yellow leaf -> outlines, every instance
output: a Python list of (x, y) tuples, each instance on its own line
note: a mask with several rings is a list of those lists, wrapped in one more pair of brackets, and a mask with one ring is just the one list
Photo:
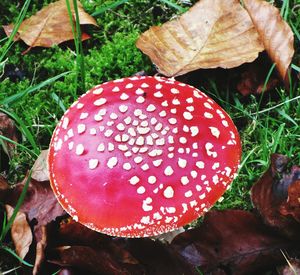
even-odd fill
[[(73, 35), (69, 17), (67, 8), (65, 0), (61, 0), (50, 4), (46, 7), (41, 10), (34, 15), (22, 22), (18, 31), (18, 39), (22, 40), (31, 47), (41, 46), (44, 47), (50, 47), (69, 40), (73, 39)], [(91, 24), (97, 26), (95, 19), (86, 13), (85, 12), (80, 2), (78, 2), (78, 7), (80, 23), (81, 25), (86, 24)], [(9, 36), (12, 30), (12, 25), (9, 25), (4, 27), (5, 32)], [(82, 40), (88, 39), (90, 37), (84, 33), (82, 35)], [(73, 18), (75, 18), (74, 13), (74, 9), (71, 0), (70, 1), (71, 9), (73, 14)]]
[(253, 25), (251, 19), (245, 9), (243, 9), (238, 0), (202, 0), (197, 3), (187, 12), (178, 18), (159, 26), (152, 27), (140, 36), (137, 42), (137, 47), (147, 54), (156, 65), (161, 73), (167, 76), (174, 76), (181, 75), (200, 68), (213, 68), (217, 67), (230, 68), (238, 66), (246, 62), (250, 62), (256, 59), (259, 52), (263, 51), (263, 45), (256, 30)]
[(244, 0), (245, 7), (247, 10), (258, 32), (263, 43), (265, 49), (269, 55), (271, 59), (275, 64), (283, 80), (285, 80), (287, 75), (287, 71), (292, 59), (294, 52), (294, 46), (293, 48), (294, 40), (293, 33), (291, 29), (287, 23), (283, 20), (279, 13), (279, 10), (266, 1), (256, 0)]

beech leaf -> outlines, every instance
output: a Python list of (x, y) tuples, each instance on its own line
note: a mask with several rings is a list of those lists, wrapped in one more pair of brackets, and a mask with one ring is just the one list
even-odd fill
[(207, 213), (202, 224), (197, 228), (189, 230), (177, 236), (172, 243), (173, 247), (190, 263), (198, 267), (205, 274), (230, 274), (234, 275), (262, 273), (263, 271), (274, 267), (274, 263), (279, 265), (285, 263), (285, 259), (281, 253), (281, 249), (290, 253), (299, 252), (299, 242), (291, 241), (284, 237), (277, 234), (269, 227), (263, 224), (262, 220), (258, 217), (250, 212), (239, 210), (226, 210), (224, 211), (211, 211)]
[[(65, 0), (61, 0), (50, 4), (29, 18), (22, 22), (18, 30), (17, 38), (22, 40), (31, 47), (41, 46), (44, 47), (51, 47), (74, 38), (73, 35), (67, 8)], [(83, 9), (81, 3), (77, 0), (80, 23), (82, 25), (89, 24), (97, 26), (95, 19), (86, 13)], [(11, 33), (13, 27), (11, 24), (3, 27), (8, 37)], [(90, 37), (86, 33), (82, 33), (82, 41), (87, 39)], [(69, 0), (74, 19), (74, 10), (72, 2)]]
[(263, 45), (247, 11), (243, 9), (238, 0), (201, 0), (194, 5), (191, 9), (178, 18), (168, 22), (160, 26), (154, 26), (140, 36), (137, 42), (137, 47), (150, 57), (153, 63), (157, 65), (159, 71), (166, 76), (177, 76), (201, 68), (214, 68), (218, 67), (227, 68), (232, 68), (240, 65), (246, 62), (250, 62), (256, 59), (259, 52), (264, 50)]
[(271, 4), (266, 1), (258, 0), (243, 0), (245, 6), (260, 37), (265, 49), (269, 55), (271, 59), (276, 65), (278, 71), (284, 81), (287, 77), (287, 71), (291, 62), (292, 58), (294, 54), (294, 38), (293, 33), (291, 29), (288, 24), (284, 21), (280, 14), (278, 9)]
[[(19, 211), (16, 216), (12, 224), (11, 229), (11, 235), (15, 248), (17, 255), (22, 259), (24, 259), (29, 250), (31, 244), (33, 240), (31, 229), (26, 219), (26, 215), (23, 213)], [(9, 205), (5, 205), (6, 210), (7, 214), (7, 218), (10, 219), (13, 214), (14, 208)]]

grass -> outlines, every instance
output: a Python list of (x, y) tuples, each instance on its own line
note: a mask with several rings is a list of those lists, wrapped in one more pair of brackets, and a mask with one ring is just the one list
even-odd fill
[[(0, 112), (4, 112), (14, 119), (22, 138), (17, 145), (7, 173), (9, 181), (13, 184), (20, 180), (31, 167), (40, 150), (48, 147), (51, 135), (57, 122), (68, 107), (81, 93), (99, 83), (113, 79), (131, 75), (142, 70), (152, 73), (153, 69), (151, 62), (136, 49), (134, 43), (139, 34), (152, 26), (166, 21), (174, 15), (181, 13), (189, 7), (183, 2), (172, 0), (149, 1), (145, 0), (123, 0), (119, 1), (81, 1), (87, 11), (96, 17), (99, 28), (94, 30), (92, 39), (81, 44), (79, 27), (78, 13), (76, 13), (77, 25), (72, 27), (76, 43), (68, 43), (48, 49), (33, 49), (24, 57), (20, 53), (26, 50), (26, 45), (7, 39), (2, 35), (0, 39), (0, 69), (4, 75), (0, 81)], [(291, 83), (289, 91), (279, 90), (259, 96), (249, 96), (245, 98), (226, 87), (219, 87), (212, 77), (209, 87), (204, 90), (224, 108), (239, 127), (243, 148), (243, 155), (239, 175), (225, 195), (223, 201), (216, 204), (215, 209), (237, 208), (242, 209), (251, 209), (249, 189), (268, 167), (271, 153), (279, 153), (289, 156), (295, 164), (300, 164), (300, 95), (300, 88), (297, 83)], [(0, 24), (8, 24), (13, 17), (16, 23), (15, 32), (24, 17), (28, 17), (51, 1), (40, 1), (36, 3), (27, 0), (20, 12), (15, 6), (17, 2), (13, 1), (7, 6), (0, 2), (0, 10), (5, 10), (6, 14), (0, 18)], [(300, 40), (300, 10), (295, 1), (283, 0), (281, 14), (288, 21), (294, 32), (297, 45)], [(14, 81), (5, 76), (7, 64), (18, 68), (26, 75)], [(5, 248), (4, 241), (13, 219), (7, 222), (4, 217), (0, 234), (0, 247)], [(291, 69), (299, 73), (300, 69), (297, 65), (300, 60), (299, 47), (296, 52)], [(27, 188), (24, 189), (17, 208), (21, 203)], [(76, 1), (66, 0), (69, 4), (73, 4), (76, 11)], [(10, 141), (1, 134), (0, 140)], [(271, 68), (270, 73), (266, 78), (266, 84), (272, 72)], [(143, 14), (142, 18), (136, 14)]]

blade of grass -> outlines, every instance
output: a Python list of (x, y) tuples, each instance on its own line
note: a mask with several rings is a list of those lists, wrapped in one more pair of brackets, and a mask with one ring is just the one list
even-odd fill
[(52, 92), (51, 95), (52, 98), (57, 102), (59, 106), (62, 110), (64, 112), (66, 112), (66, 108), (63, 103), (63, 102), (55, 92)]
[(19, 28), (24, 19), (31, 1), (32, 0), (26, 0), (19, 14), (15, 24), (13, 30), (6, 43), (4, 44), (1, 56), (0, 57), (0, 62), (1, 64), (6, 55), (13, 43), (13, 40), (18, 31)]
[(300, 67), (296, 66), (298, 65), (292, 64), (291, 63), (291, 68), (300, 73)]
[(28, 140), (32, 147), (35, 154), (39, 155), (40, 154), (40, 150), (33, 136), (26, 126), (24, 122), (17, 116), (17, 114), (12, 111), (8, 111), (0, 107), (0, 111), (6, 114), (10, 117), (16, 122), (18, 127), (20, 131), (25, 137)]
[(98, 11), (97, 9), (94, 13), (90, 14), (95, 17), (99, 15), (100, 15), (108, 10), (111, 10), (129, 1), (130, 0), (119, 0), (121, 1), (117, 1), (111, 4), (104, 7), (101, 7)]
[(281, 9), (280, 14), (284, 19), (286, 22), (289, 14), (289, 0), (283, 0), (283, 4)]
[(66, 0), (67, 9), (72, 30), (74, 40), (76, 55), (76, 84), (75, 88), (77, 92), (78, 88), (78, 83), (80, 78), (81, 80), (81, 88), (84, 92), (85, 90), (85, 74), (84, 61), (82, 45), (80, 22), (78, 10), (77, 1), (73, 0), (73, 5), (75, 13), (75, 19), (76, 27), (74, 24), (74, 20), (70, 2), (69, 0)]
[(0, 104), (7, 105), (13, 104), (23, 97), (44, 87), (67, 75), (68, 74), (72, 72), (68, 71), (48, 79), (32, 87), (30, 87), (24, 91), (8, 97), (1, 101)]
[[(276, 105), (266, 109), (259, 111), (258, 114), (262, 114), (263, 113), (268, 112), (277, 108), (285, 104), (293, 101), (298, 100), (300, 99), (300, 95), (296, 97), (295, 97), (280, 103)], [(254, 115), (254, 113), (253, 113), (249, 115)]]
[(186, 11), (186, 10), (187, 9), (183, 8), (175, 3), (169, 0), (160, 0), (160, 2), (162, 2), (168, 5), (173, 8), (177, 9), (178, 11), (182, 13)]
[(25, 146), (6, 137), (2, 135), (0, 135), (0, 139), (4, 140), (13, 144), (17, 146), (18, 147), (19, 147), (25, 151), (27, 151), (29, 154), (34, 156), (37, 157), (40, 155), (38, 154), (37, 154), (32, 150), (29, 149)]
[(13, 213), (11, 217), (7, 223), (4, 229), (1, 233), (0, 240), (1, 243), (10, 229), (23, 202), (25, 198), (29, 185), (31, 177), (32, 171), (31, 169), (26, 180), (22, 191), (14, 209)]
[(285, 127), (285, 123), (282, 123), (279, 127), (279, 128), (275, 136), (274, 137), (274, 143), (271, 150), (272, 153), (276, 153), (278, 145), (279, 145), (279, 141), (280, 142), (282, 137), (281, 137), (283, 133)]
[[(31, 264), (21, 258), (10, 248), (6, 246), (2, 245), (1, 244), (0, 248), (14, 256), (16, 258), (23, 264), (29, 267), (33, 267), (34, 265)], [(4, 274), (3, 272), (2, 274)]]
[(77, 54), (77, 63), (79, 67), (80, 73), (81, 84), (81, 88), (84, 92), (85, 90), (85, 75), (84, 56), (82, 42), (82, 36), (80, 24), (80, 20), (77, 2), (77, 0), (73, 0), (74, 9), (75, 13), (76, 31), (78, 47), (79, 52)]
[(3, 271), (1, 275), (6, 275), (10, 273), (19, 269), (20, 267), (21, 269), (21, 266), (17, 266), (19, 267), (16, 267), (6, 271)]

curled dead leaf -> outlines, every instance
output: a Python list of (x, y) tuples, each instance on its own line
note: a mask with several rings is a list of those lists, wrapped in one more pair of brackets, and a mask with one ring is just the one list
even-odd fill
[[(286, 156), (275, 154), (271, 155), (271, 164), (269, 168), (259, 180), (254, 185), (251, 190), (251, 197), (253, 204), (263, 218), (265, 223), (277, 229), (280, 233), (285, 235), (294, 240), (300, 240), (299, 230), (300, 232), (300, 224), (298, 220), (300, 207), (296, 207), (298, 198), (296, 198), (299, 194), (298, 185), (297, 181), (300, 180), (300, 167), (295, 166), (289, 171), (287, 168), (289, 160)], [(291, 192), (291, 198), (289, 198), (289, 192)], [(292, 187), (294, 183), (296, 183), (295, 187)], [(288, 215), (291, 210), (292, 215)]]
[(283, 80), (287, 80), (287, 72), (293, 56), (294, 54), (294, 38), (293, 33), (291, 29), (288, 24), (284, 21), (280, 14), (278, 9), (271, 4), (266, 1), (258, 0), (243, 0), (245, 7), (248, 12), (257, 31), (263, 44), (265, 49), (269, 55), (271, 59), (276, 65), (278, 71)]
[[(11, 227), (11, 235), (15, 248), (17, 254), (20, 258), (24, 259), (28, 252), (31, 244), (33, 240), (31, 229), (26, 219), (26, 215), (23, 213), (19, 211), (16, 216)], [(7, 214), (7, 218), (9, 219), (13, 216), (14, 208), (9, 205), (5, 205), (6, 210)]]
[(35, 275), (39, 274), (40, 270), (45, 258), (45, 249), (47, 245), (47, 231), (46, 226), (42, 226), (41, 233), (42, 231), (42, 236), (40, 240), (37, 242), (36, 247), (36, 251), (34, 267), (32, 273), (34, 275)]
[(159, 26), (152, 27), (140, 36), (137, 42), (137, 47), (150, 57), (153, 62), (157, 65), (159, 71), (166, 76), (177, 76), (201, 68), (214, 68), (218, 67), (227, 68), (232, 68), (240, 65), (246, 62), (250, 62), (257, 58), (259, 52), (263, 51), (263, 46), (248, 14), (241, 6), (238, 0), (233, 0), (225, 1), (221, 0), (201, 0), (194, 5), (190, 10), (178, 18)]
[[(15, 125), (14, 121), (5, 114), (0, 112), (0, 134), (16, 142), (18, 141), (17, 133), (17, 129)], [(11, 157), (13, 153), (15, 146), (13, 143), (5, 141), (3, 141), (4, 147), (4, 149), (8, 156)]]
[(49, 181), (49, 174), (47, 166), (47, 162), (48, 150), (42, 150), (39, 156), (35, 162), (32, 168), (32, 178), (37, 181)]
[[(300, 223), (300, 180), (297, 180), (291, 184), (288, 188), (288, 197), (286, 201), (284, 201), (280, 207), (280, 213), (285, 216), (290, 215), (296, 220)], [(299, 174), (300, 174), (300, 169), (294, 168), (297, 169)]]
[[(29, 18), (22, 22), (18, 30), (17, 38), (22, 40), (31, 47), (41, 46), (44, 47), (51, 47), (66, 41), (73, 39), (73, 34), (71, 24), (70, 24), (68, 12), (65, 0), (60, 0), (50, 4)], [(77, 1), (80, 23), (82, 25), (90, 24), (97, 26), (96, 20), (84, 11), (81, 3)], [(11, 33), (13, 25), (4, 26), (5, 33), (9, 36)], [(82, 41), (87, 39), (90, 37), (86, 33), (82, 33)], [(74, 19), (74, 10), (72, 1), (69, 0)]]

